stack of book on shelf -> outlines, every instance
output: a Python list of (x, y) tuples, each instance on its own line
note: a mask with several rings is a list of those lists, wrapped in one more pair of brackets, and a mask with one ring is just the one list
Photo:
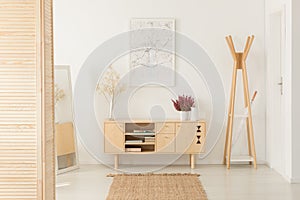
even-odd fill
[(126, 144), (135, 143), (143, 143), (143, 140), (126, 140), (125, 142)]
[(155, 137), (144, 137), (145, 142), (155, 142)]
[(133, 133), (154, 133), (154, 131), (152, 130), (133, 130)]
[(141, 152), (142, 151), (141, 147), (129, 147), (124, 149), (126, 150), (124, 151), (129, 152)]

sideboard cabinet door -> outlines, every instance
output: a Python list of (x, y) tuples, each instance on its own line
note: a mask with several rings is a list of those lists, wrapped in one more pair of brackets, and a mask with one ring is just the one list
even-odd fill
[(176, 123), (176, 152), (179, 153), (183, 153), (187, 152), (195, 137), (196, 133), (196, 129), (197, 123), (189, 122), (183, 122), (181, 123)]
[(196, 134), (190, 146), (186, 152), (187, 153), (193, 154), (194, 153), (203, 153), (205, 149), (204, 147), (206, 136), (206, 128), (205, 123), (200, 123), (195, 126), (197, 127), (195, 131)]
[(205, 123), (189, 122), (184, 122), (180, 123), (176, 123), (176, 153), (198, 153), (202, 152), (205, 141)]
[(156, 151), (159, 153), (174, 153), (175, 151), (175, 134), (173, 133), (169, 134), (171, 133), (166, 134), (168, 133), (161, 134), (163, 133), (160, 133), (156, 135)]
[(104, 132), (105, 138), (104, 149), (105, 153), (115, 153), (124, 152), (124, 124), (113, 122), (109, 123), (105, 123), (104, 126)]

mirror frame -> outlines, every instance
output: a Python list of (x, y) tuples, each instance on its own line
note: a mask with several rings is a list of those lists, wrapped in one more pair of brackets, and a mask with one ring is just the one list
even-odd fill
[[(75, 156), (76, 157), (75, 160), (76, 164), (70, 167), (69, 167), (62, 169), (59, 170), (58, 167), (58, 157), (56, 154), (56, 146), (55, 144), (55, 149), (56, 167), (56, 174), (59, 174), (71, 171), (77, 169), (79, 169), (79, 160), (78, 151), (77, 138), (75, 122), (74, 117), (74, 111), (73, 94), (73, 90), (71, 78), (70, 66), (68, 65), (55, 65), (54, 68), (54, 75), (55, 75), (55, 71), (60, 70), (64, 70), (67, 72), (69, 89), (71, 92), (70, 98), (71, 102), (72, 121), (73, 125), (74, 135)], [(55, 83), (55, 76), (54, 77), (54, 85)], [(56, 112), (55, 108), (55, 104), (54, 107), (54, 111)]]

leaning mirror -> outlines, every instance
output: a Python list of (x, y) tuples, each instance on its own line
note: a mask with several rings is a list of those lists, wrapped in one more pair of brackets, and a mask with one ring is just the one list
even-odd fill
[(79, 167), (78, 158), (77, 147), (76, 134), (74, 124), (73, 106), (72, 89), (70, 73), (70, 66), (55, 66), (54, 74), (55, 92), (54, 90), (55, 96), (54, 100), (55, 102), (55, 130), (56, 152), (56, 164), (57, 174), (61, 173), (76, 169)]

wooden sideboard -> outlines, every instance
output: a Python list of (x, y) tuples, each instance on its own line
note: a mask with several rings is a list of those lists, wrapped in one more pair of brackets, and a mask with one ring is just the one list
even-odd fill
[(206, 125), (205, 121), (178, 121), (174, 120), (164, 121), (150, 121), (142, 120), (128, 121), (125, 120), (121, 121), (104, 121), (104, 152), (106, 153), (115, 154), (115, 168), (118, 169), (119, 155), (122, 154), (190, 154), (190, 163), (192, 169), (195, 165), (195, 154), (203, 153), (205, 149), (204, 148), (206, 136)]

